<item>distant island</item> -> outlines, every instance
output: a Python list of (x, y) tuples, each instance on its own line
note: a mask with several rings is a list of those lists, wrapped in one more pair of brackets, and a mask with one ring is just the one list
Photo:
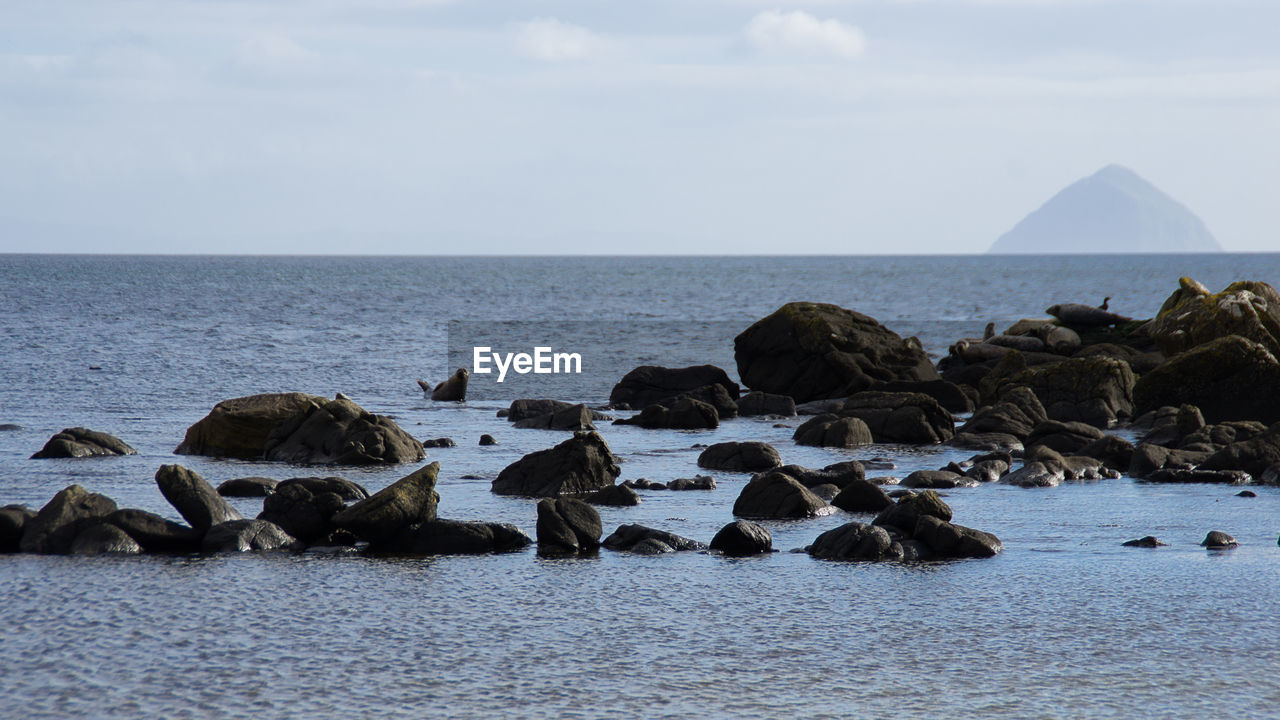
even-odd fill
[(995, 241), (988, 252), (996, 254), (1069, 253), (1133, 253), (1222, 252), (1222, 248), (1203, 223), (1192, 211), (1129, 169), (1118, 165), (1111, 165), (1066, 187)]

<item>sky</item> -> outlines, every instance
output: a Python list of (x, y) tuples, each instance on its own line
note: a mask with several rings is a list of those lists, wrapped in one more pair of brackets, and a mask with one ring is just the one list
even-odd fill
[(0, 252), (375, 254), (830, 254), (979, 252), (1063, 187), (1111, 163), (1126, 165), (1193, 210), (1230, 251), (1280, 251), (1280, 42), (1280, 3), (1264, 0), (781, 0), (552, 0), (279, 0), (260, 2), (196, 0), (0, 0)]

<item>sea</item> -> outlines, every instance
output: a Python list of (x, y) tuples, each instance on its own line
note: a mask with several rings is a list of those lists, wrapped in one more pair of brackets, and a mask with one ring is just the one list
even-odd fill
[[(1038, 490), (995, 485), (945, 491), (957, 523), (996, 533), (1005, 550), (992, 559), (912, 564), (819, 562), (798, 551), (827, 529), (869, 516), (843, 513), (806, 520), (766, 522), (778, 553), (738, 560), (701, 551), (641, 557), (608, 551), (576, 559), (539, 557), (534, 550), (487, 556), (388, 558), (331, 552), (125, 557), (0, 555), (0, 718), (926, 718), (1280, 718), (1280, 487), (1256, 487), (1253, 499), (1228, 486), (1150, 484), (1123, 477)], [(173, 455), (187, 428), (223, 399), (265, 392), (343, 393), (421, 439), (451, 437), (457, 446), (426, 451), (440, 466), (440, 516), (514, 523), (534, 536), (535, 501), (491, 494), (489, 480), (525, 454), (561, 443), (569, 433), (514, 428), (496, 413), (518, 397), (547, 397), (602, 406), (621, 375), (634, 366), (715, 363), (736, 379), (734, 335), (791, 300), (829, 302), (872, 316), (941, 359), (950, 343), (1064, 302), (1101, 303), (1132, 317), (1150, 317), (1186, 275), (1216, 290), (1239, 278), (1280, 284), (1280, 254), (1149, 256), (525, 257), (291, 257), (0, 255), (0, 422), (21, 428), (0, 432), (0, 502), (40, 507), (70, 483), (176, 520), (152, 479), (162, 463), (185, 464), (214, 484), (233, 478), (341, 475), (375, 491), (416, 469), (296, 466)], [(622, 459), (620, 480), (715, 476), (715, 491), (643, 491), (639, 507), (600, 509), (606, 531), (636, 522), (706, 542), (725, 524), (748, 475), (697, 469), (700, 446), (727, 440), (767, 440), (787, 462), (816, 467), (848, 459), (886, 458), (897, 467), (867, 474), (901, 476), (971, 455), (945, 446), (878, 445), (850, 450), (798, 447), (790, 438), (801, 419), (741, 418), (709, 431), (648, 430), (599, 422), (600, 433)], [(472, 363), (476, 346), (512, 354), (544, 347), (581, 356), (581, 372), (474, 374), (466, 403), (433, 402), (418, 388)], [(73, 460), (29, 460), (51, 435), (73, 425), (109, 432), (138, 448), (135, 456)], [(1241, 543), (1232, 551), (1209, 551), (1198, 544), (1211, 529), (1229, 532)], [(1153, 534), (1169, 546), (1135, 550), (1120, 543)], [(261, 500), (235, 499), (242, 514), (256, 516)]]

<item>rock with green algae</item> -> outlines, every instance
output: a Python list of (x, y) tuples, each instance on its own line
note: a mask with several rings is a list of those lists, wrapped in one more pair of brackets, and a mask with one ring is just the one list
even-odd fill
[(1254, 420), (1269, 424), (1280, 419), (1280, 364), (1273, 353), (1260, 343), (1235, 335), (1213, 340), (1171, 358), (1161, 366), (1142, 376), (1134, 386), (1133, 397), (1136, 410), (1141, 413), (1167, 406), (1196, 405), (1209, 424), (1235, 420)]
[(1012, 386), (1023, 385), (1032, 390), (1042, 405), (1049, 419), (1065, 422), (1081, 422), (1098, 427), (1110, 427), (1119, 420), (1132, 417), (1134, 412), (1133, 391), (1135, 380), (1133, 372), (1125, 361), (1105, 356), (1088, 356), (1068, 359), (1058, 363), (1027, 368), (984, 387), (984, 392), (991, 389), (998, 396), (1006, 384)]
[(1179, 288), (1165, 302), (1147, 330), (1162, 352), (1170, 356), (1229, 335), (1238, 335), (1260, 344), (1274, 354), (1280, 355), (1280, 294), (1268, 283), (1256, 281), (1236, 281), (1218, 293), (1211, 293), (1201, 284), (1188, 277), (1182, 277)]

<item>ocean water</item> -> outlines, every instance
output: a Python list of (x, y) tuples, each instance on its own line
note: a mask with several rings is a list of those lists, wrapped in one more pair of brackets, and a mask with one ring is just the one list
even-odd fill
[[(743, 560), (696, 552), (649, 558), (611, 552), (574, 560), (539, 558), (533, 550), (494, 556), (383, 560), (327, 554), (110, 558), (0, 556), (0, 604), (6, 625), (0, 663), (0, 717), (755, 717), (907, 718), (952, 715), (1007, 718), (1276, 717), (1280, 696), (1280, 489), (1262, 486), (1251, 500), (1219, 485), (1159, 486), (1122, 478), (1039, 490), (992, 486), (946, 492), (957, 522), (997, 533), (1006, 550), (994, 559), (913, 565), (826, 563), (790, 551), (856, 515), (767, 523), (779, 553)], [(490, 494), (488, 479), (525, 453), (557, 444), (567, 433), (513, 429), (494, 414), (514, 397), (548, 396), (600, 405), (625, 368), (714, 362), (733, 374), (733, 335), (791, 299), (831, 302), (874, 316), (939, 357), (958, 336), (979, 335), (987, 322), (1039, 316), (1054, 302), (1110, 302), (1114, 311), (1145, 318), (1189, 274), (1215, 290), (1237, 278), (1280, 283), (1280, 255), (1012, 257), (528, 258), (351, 258), (0, 256), (0, 421), (23, 429), (0, 432), (0, 502), (39, 506), (71, 482), (177, 520), (151, 479), (161, 463), (180, 462), (216, 483), (235, 477), (340, 474), (377, 491), (413, 468), (308, 468), (171, 455), (187, 427), (221, 400), (262, 391), (343, 392), (421, 438), (452, 436), (459, 446), (427, 452), (441, 463), (441, 516), (513, 522), (534, 534), (534, 502)], [(622, 479), (691, 477), (700, 445), (738, 438), (769, 440), (787, 461), (812, 466), (876, 455), (894, 458), (897, 476), (969, 456), (945, 447), (877, 446), (851, 451), (798, 447), (789, 438), (799, 420), (736, 419), (713, 431), (652, 431), (601, 424), (601, 433), (624, 461)], [(543, 342), (584, 354), (579, 375), (476, 377), (473, 398), (461, 406), (424, 400), (415, 379), (442, 380), (480, 338), (513, 350)], [(715, 492), (647, 492), (638, 508), (601, 509), (606, 530), (635, 521), (706, 541), (725, 523), (747, 475), (716, 472)], [(52, 433), (75, 424), (111, 432), (140, 450), (127, 458), (50, 461), (27, 460)], [(1231, 552), (1207, 552), (1197, 543), (1214, 528), (1234, 534), (1242, 545)], [(1150, 533), (1171, 544), (1158, 550), (1122, 549), (1120, 542)], [(236, 500), (246, 516), (258, 513), (260, 501)], [(494, 434), (500, 445), (477, 447), (480, 433)]]

